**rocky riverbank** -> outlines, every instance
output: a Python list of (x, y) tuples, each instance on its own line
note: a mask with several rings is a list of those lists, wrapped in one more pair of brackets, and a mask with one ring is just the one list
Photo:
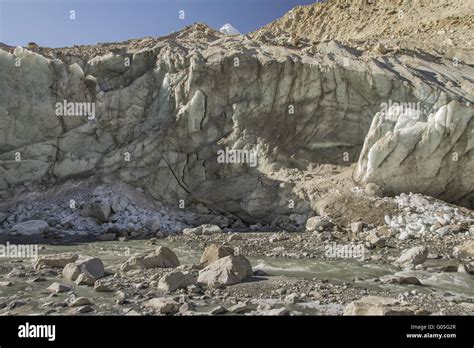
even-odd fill
[[(48, 219), (17, 223), (7, 218), (4, 222), (12, 226), (2, 234), (2, 242), (40, 243), (38, 261), (18, 257), (2, 258), (0, 262), (0, 310), (3, 315), (36, 314), (189, 315), (247, 315), (454, 314), (474, 314), (474, 291), (473, 214), (471, 210), (454, 206), (426, 196), (412, 194), (380, 198), (375, 187), (365, 190), (354, 187), (337, 198), (349, 202), (358, 202), (354, 209), (370, 203), (366, 217), (360, 209), (358, 217), (349, 223), (338, 214), (303, 218), (296, 216), (278, 220), (268, 225), (254, 225), (232, 229), (237, 222), (226, 216), (168, 210), (150, 214), (146, 208), (149, 201), (138, 199), (141, 192), (120, 196), (102, 184), (93, 190), (92, 202), (102, 202), (91, 211), (91, 201), (83, 201), (66, 190), (55, 196), (59, 200), (53, 205), (50, 194), (41, 197), (35, 189), (38, 201), (31, 200), (18, 215), (40, 219), (54, 208), (58, 221)], [(60, 196), (66, 192), (67, 197), (77, 198), (77, 211), (61, 204)], [(104, 211), (110, 211), (106, 222), (100, 220)], [(173, 222), (179, 220), (184, 224), (179, 231)], [(120, 211), (116, 202), (124, 202)], [(78, 233), (77, 226), (82, 226), (83, 233)], [(49, 205), (40, 200), (48, 197)], [(36, 233), (24, 234), (25, 229)]]

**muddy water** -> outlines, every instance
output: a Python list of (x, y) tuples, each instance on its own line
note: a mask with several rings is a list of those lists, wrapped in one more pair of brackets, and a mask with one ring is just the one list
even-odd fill
[[(393, 274), (398, 271), (392, 265), (367, 263), (344, 260), (328, 261), (312, 259), (298, 259), (255, 257), (250, 259), (254, 270), (264, 270), (268, 275), (294, 277), (308, 279), (316, 278), (325, 279), (338, 283), (350, 283), (360, 288), (387, 290), (395, 295), (399, 293), (415, 289), (419, 292), (427, 293), (437, 291), (474, 299), (474, 277), (467, 274), (457, 273), (437, 273), (422, 271), (403, 272), (407, 275), (416, 276), (425, 286), (382, 284), (378, 279), (386, 275)], [(139, 241), (133, 240), (125, 242), (97, 242), (68, 245), (45, 245), (39, 254), (73, 252), (86, 256), (98, 257), (102, 259), (107, 271), (112, 272), (117, 271), (119, 266), (132, 254), (157, 247), (146, 241)], [(59, 278), (52, 276), (41, 282), (31, 282), (29, 277), (23, 277), (5, 279), (6, 274), (0, 274), (2, 280), (11, 280), (14, 286), (6, 287), (0, 287), (0, 297), (8, 296), (16, 293), (19, 299), (23, 297), (28, 298), (38, 299), (41, 304), (48, 301), (46, 288)], [(198, 263), (202, 252), (201, 250), (194, 250), (181, 243), (161, 240), (157, 244), (171, 248), (177, 255), (182, 264)], [(90, 287), (75, 287), (75, 293), (79, 296), (84, 296), (90, 298), (101, 298), (101, 302), (112, 304), (115, 299), (114, 293), (97, 293)], [(45, 312), (36, 304), (19, 307), (17, 314), (26, 313), (31, 314)], [(15, 259), (0, 258), (0, 266), (4, 266), (8, 263), (10, 267), (15, 265)], [(60, 299), (66, 299), (67, 294), (58, 294)], [(32, 260), (24, 260), (23, 263), (28, 263)]]

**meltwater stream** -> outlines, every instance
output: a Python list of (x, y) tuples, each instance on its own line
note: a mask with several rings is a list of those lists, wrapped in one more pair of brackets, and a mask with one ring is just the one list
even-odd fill
[[(362, 263), (357, 261), (341, 260), (327, 261), (323, 260), (256, 257), (249, 257), (254, 270), (261, 270), (272, 276), (282, 276), (309, 279), (325, 279), (338, 283), (349, 283), (357, 287), (368, 289), (376, 289), (389, 291), (395, 298), (399, 293), (415, 290), (421, 293), (429, 293), (435, 291), (455, 295), (474, 300), (474, 277), (470, 275), (461, 273), (438, 273), (422, 271), (411, 271), (406, 274), (416, 276), (425, 286), (386, 284), (381, 283), (378, 278), (396, 273), (397, 269), (391, 265), (370, 263)], [(162, 245), (171, 248), (177, 255), (181, 264), (199, 263), (202, 251), (193, 249), (180, 242), (165, 240), (158, 240), (157, 245), (150, 245), (150, 241), (140, 240), (132, 240), (125, 242), (97, 242), (60, 245), (45, 245), (39, 254), (74, 252), (84, 256), (98, 257), (102, 259), (107, 271), (116, 272), (119, 267), (130, 255)], [(59, 279), (49, 276), (45, 282), (27, 282), (21, 278), (9, 278), (14, 286), (0, 287), (0, 298), (14, 294), (24, 294), (30, 297), (44, 297), (46, 286)], [(78, 286), (75, 291), (78, 296), (101, 296), (103, 301), (113, 303), (114, 299), (114, 293), (94, 293), (92, 288)], [(4, 281), (7, 274), (3, 270), (8, 269), (7, 263), (16, 263), (13, 259), (0, 258), (0, 276)], [(32, 312), (42, 311), (38, 308), (31, 308)], [(22, 263), (31, 262), (27, 260)]]

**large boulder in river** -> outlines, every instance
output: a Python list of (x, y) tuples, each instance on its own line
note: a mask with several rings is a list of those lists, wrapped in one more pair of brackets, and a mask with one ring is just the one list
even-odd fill
[(165, 275), (159, 280), (158, 284), (158, 288), (164, 291), (172, 292), (178, 290), (176, 289), (185, 288), (196, 283), (196, 279), (191, 273), (187, 272), (175, 271), (177, 272), (172, 272)]
[(245, 279), (252, 276), (253, 272), (250, 262), (242, 255), (234, 256), (236, 255), (229, 255), (212, 263), (199, 272), (198, 283), (210, 286), (230, 285), (240, 283)]
[(224, 246), (220, 246), (216, 244), (210, 244), (204, 251), (203, 255), (201, 256), (200, 263), (203, 265), (208, 265), (213, 262), (219, 259), (230, 255), (234, 255), (234, 250), (232, 247)]
[(46, 231), (49, 227), (48, 223), (46, 221), (40, 220), (31, 220), (25, 222), (19, 223), (15, 225), (10, 229), (10, 233), (12, 234), (23, 235), (39, 235)]
[(159, 246), (156, 250), (143, 252), (132, 256), (123, 264), (121, 265), (120, 270), (123, 271), (127, 271), (137, 269), (160, 268), (171, 268), (176, 267), (180, 265), (178, 258), (172, 250), (163, 246)]
[(472, 153), (474, 141), (474, 108), (462, 105), (456, 101), (452, 101), (427, 117), (419, 110), (398, 105), (376, 114), (373, 120), (357, 165), (354, 172), (354, 180), (360, 184), (374, 183), (384, 188), (386, 193), (398, 194), (404, 192), (416, 192), (436, 197), (447, 201), (473, 207), (474, 201), (474, 175), (474, 157)]
[(38, 270), (42, 268), (63, 268), (69, 263), (73, 263), (78, 259), (78, 255), (73, 253), (60, 253), (62, 254), (57, 254), (45, 255), (38, 258), (34, 264), (34, 268)]
[(90, 283), (93, 283), (92, 280), (96, 280), (105, 276), (105, 271), (103, 263), (100, 258), (89, 258), (73, 263), (68, 263), (63, 269), (63, 278), (70, 281), (75, 281), (81, 274), (85, 274), (83, 278), (91, 279)]
[(79, 263), (79, 266), (82, 272), (82, 273), (86, 272), (92, 276), (93, 278), (97, 279), (101, 278), (105, 276), (104, 264), (100, 258), (87, 258), (87, 259)]

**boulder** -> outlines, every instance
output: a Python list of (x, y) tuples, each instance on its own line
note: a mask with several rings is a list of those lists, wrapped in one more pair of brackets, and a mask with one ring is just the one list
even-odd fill
[(160, 279), (158, 283), (158, 288), (164, 291), (172, 292), (178, 289), (182, 288), (186, 288), (191, 285), (196, 284), (196, 279), (191, 273), (187, 272), (176, 271), (166, 274)]
[(396, 275), (390, 275), (386, 276), (381, 279), (382, 283), (389, 284), (412, 285), (422, 286), (423, 285), (417, 277), (413, 276), (404, 276), (398, 275), (394, 274)]
[(73, 263), (69, 263), (67, 264), (66, 264), (62, 272), (63, 278), (66, 280), (71, 281), (75, 281), (80, 274), (81, 274), (81, 270), (79, 266), (77, 264)]
[(386, 242), (385, 238), (379, 236), (375, 230), (373, 231), (372, 231), (366, 236), (365, 240), (372, 245), (376, 247), (381, 247), (385, 246), (385, 242)]
[(230, 255), (234, 255), (234, 249), (231, 247), (224, 246), (220, 246), (216, 244), (210, 244), (204, 251), (204, 252), (201, 257), (200, 262), (202, 265), (206, 265), (206, 266), (215, 261), (219, 259)]
[(210, 224), (205, 224), (195, 228), (187, 228), (183, 230), (183, 234), (188, 235), (209, 235), (222, 232), (221, 228), (219, 226)]
[(228, 308), (228, 312), (230, 313), (239, 314), (252, 311), (256, 309), (257, 306), (256, 305), (244, 302), (240, 302)]
[(189, 302), (186, 302), (182, 304), (179, 309), (179, 312), (183, 314), (190, 312), (194, 312), (196, 309), (195, 305), (194, 304)]
[(427, 260), (428, 254), (428, 248), (424, 246), (418, 246), (403, 251), (400, 256), (395, 262), (396, 264), (404, 266), (415, 266), (423, 263)]
[(101, 241), (111, 241), (115, 240), (116, 236), (116, 234), (114, 233), (107, 233), (100, 235), (96, 237), (96, 240)]
[[(101, 259), (97, 258), (86, 258), (88, 259), (81, 260), (74, 263), (69, 263), (64, 267), (63, 272), (63, 278), (70, 281), (76, 281), (78, 285), (93, 285), (95, 280), (99, 279), (105, 275), (105, 271), (103, 263)], [(80, 275), (82, 275), (79, 280), (78, 279)]]
[(161, 220), (159, 216), (154, 216), (154, 217), (150, 219), (146, 222), (146, 226), (148, 230), (152, 232), (156, 232), (160, 231), (161, 225)]
[(253, 275), (252, 268), (250, 262), (242, 255), (234, 256), (236, 255), (231, 255), (221, 258), (210, 264), (199, 272), (198, 283), (210, 286), (230, 285), (239, 283)]
[(180, 307), (180, 303), (168, 298), (153, 298), (145, 303), (145, 307), (147, 307), (151, 309), (156, 313), (163, 314), (174, 314), (178, 312)]
[(375, 296), (368, 296), (358, 300), (354, 301), (347, 305), (344, 311), (344, 316), (353, 315), (374, 315), (379, 316), (402, 315), (424, 315), (429, 314), (425, 311), (421, 310), (414, 306), (401, 304), (398, 300), (391, 298)]
[(112, 211), (111, 204), (107, 201), (98, 201), (94, 202), (88, 203), (83, 207), (82, 216), (87, 217), (95, 218), (98, 222), (102, 223), (107, 222), (109, 218)]
[(105, 271), (103, 263), (101, 259), (99, 258), (89, 258), (87, 259), (79, 262), (78, 265), (81, 271), (81, 273), (85, 273), (86, 272), (95, 279), (98, 279), (104, 277), (105, 273)]
[(36, 235), (40, 235), (47, 231), (49, 227), (48, 223), (46, 221), (42, 220), (32, 220), (20, 223), (19, 223), (15, 225), (10, 229), (10, 233), (14, 234), (27, 236)]
[(114, 290), (110, 283), (110, 282), (100, 279), (96, 281), (95, 281), (93, 285), (94, 285), (94, 291), (99, 292), (113, 292)]
[(364, 191), (368, 196), (381, 197), (383, 196), (383, 190), (380, 186), (373, 183), (369, 183), (365, 186)]
[(285, 316), (289, 314), (289, 310), (284, 307), (279, 307), (281, 308), (265, 309), (261, 309), (250, 314), (252, 314), (252, 315), (271, 316)]
[(80, 297), (73, 299), (70, 304), (71, 307), (78, 307), (82, 306), (91, 305), (92, 303), (88, 298), (84, 297)]
[(38, 258), (34, 264), (34, 268), (38, 270), (42, 268), (63, 268), (69, 263), (73, 263), (78, 259), (78, 255), (73, 253), (64, 253), (60, 254), (45, 255)]
[(60, 293), (67, 292), (71, 290), (71, 287), (67, 285), (54, 282), (47, 288), (48, 291), (54, 293)]
[(320, 232), (328, 228), (332, 227), (332, 223), (328, 217), (315, 216), (308, 219), (306, 223), (306, 231), (311, 232)]
[(155, 250), (143, 252), (136, 255), (131, 256), (125, 263), (121, 265), (120, 270), (124, 272), (131, 270), (141, 269), (156, 268), (171, 268), (179, 266), (180, 264), (178, 259), (174, 252), (168, 248), (163, 246), (160, 246)]
[(78, 275), (75, 281), (76, 284), (79, 285), (93, 286), (95, 282), (95, 278), (93, 276), (86, 272), (83, 272)]
[(362, 232), (363, 229), (365, 225), (363, 222), (359, 221), (358, 221), (350, 224), (350, 226), (352, 233), (356, 234)]
[(209, 311), (210, 316), (211, 315), (218, 315), (227, 313), (228, 311), (225, 307), (221, 306), (218, 306)]
[(454, 248), (453, 254), (457, 257), (461, 258), (470, 257), (474, 257), (474, 240), (469, 240)]

